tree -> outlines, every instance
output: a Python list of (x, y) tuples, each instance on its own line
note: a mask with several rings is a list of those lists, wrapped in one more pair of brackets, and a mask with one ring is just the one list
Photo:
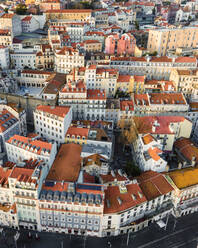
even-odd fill
[(136, 30), (139, 30), (139, 24), (137, 20), (135, 22), (135, 26)]
[(129, 176), (137, 177), (138, 176), (141, 174), (141, 170), (140, 169), (138, 166), (134, 165), (132, 161), (128, 161), (126, 165), (126, 172), (128, 175)]
[(20, 4), (17, 5), (16, 10), (16, 14), (21, 15), (25, 15), (27, 11), (27, 8), (25, 4), (20, 3)]
[(119, 127), (121, 128), (121, 132), (123, 144), (130, 144), (134, 143), (137, 139), (140, 131), (144, 130), (145, 133), (149, 133), (150, 131), (150, 127), (149, 123), (142, 122), (140, 117), (135, 117), (130, 120), (122, 119), (118, 122)]

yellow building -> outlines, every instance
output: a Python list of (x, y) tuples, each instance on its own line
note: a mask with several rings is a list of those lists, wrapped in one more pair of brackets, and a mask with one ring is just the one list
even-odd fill
[(62, 10), (50, 10), (46, 11), (46, 18), (47, 22), (48, 20), (65, 19), (75, 21), (82, 21), (82, 22), (86, 21), (90, 21), (92, 12), (92, 10), (88, 9), (64, 9)]
[(85, 41), (84, 42), (84, 47), (86, 52), (102, 52), (102, 43), (97, 40), (87, 40)]
[(160, 56), (166, 55), (167, 51), (170, 49), (175, 49), (179, 47), (197, 47), (198, 45), (198, 27), (181, 27), (183, 28), (165, 29), (161, 29), (149, 30), (149, 35), (148, 39), (147, 50), (152, 53), (156, 51)]
[(132, 90), (132, 92), (140, 93), (144, 92), (144, 88), (145, 76), (139, 76), (135, 75), (131, 77), (133, 77)]
[(119, 78), (118, 76), (116, 87), (117, 85), (117, 90), (123, 91), (127, 93), (131, 93), (132, 92), (133, 84), (134, 79), (133, 76), (129, 75), (119, 75)]
[(27, 5), (35, 4), (35, 0), (26, 0), (25, 3)]
[(85, 128), (72, 126), (70, 127), (69, 127), (65, 137), (65, 143), (73, 143), (82, 145), (87, 143), (88, 136), (90, 128), (89, 130), (89, 128)]
[(36, 54), (36, 67), (39, 69), (52, 69), (54, 65), (54, 53), (52, 49), (51, 45), (47, 44), (43, 44), (39, 46), (41, 46), (41, 47), (40, 51)]
[(176, 90), (181, 92), (185, 95), (191, 94), (194, 93), (194, 88), (195, 90), (198, 82), (198, 70), (178, 70), (174, 69), (173, 71), (172, 69), (170, 76), (170, 80), (174, 82), (176, 89)]

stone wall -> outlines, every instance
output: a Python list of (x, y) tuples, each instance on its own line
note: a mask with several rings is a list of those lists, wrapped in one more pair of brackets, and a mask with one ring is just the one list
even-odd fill
[(27, 123), (29, 124), (33, 124), (33, 112), (35, 109), (37, 105), (55, 105), (57, 101), (56, 99), (54, 100), (48, 100), (40, 99), (36, 99), (30, 96), (20, 96), (13, 94), (0, 93), (0, 98), (2, 99), (6, 99), (8, 103), (9, 102), (16, 103), (16, 104), (20, 103), (22, 108), (25, 108), (27, 115)]

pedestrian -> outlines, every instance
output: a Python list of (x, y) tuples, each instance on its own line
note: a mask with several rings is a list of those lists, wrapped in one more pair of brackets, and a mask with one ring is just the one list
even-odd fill
[(112, 246), (110, 241), (108, 241), (108, 247), (111, 248)]

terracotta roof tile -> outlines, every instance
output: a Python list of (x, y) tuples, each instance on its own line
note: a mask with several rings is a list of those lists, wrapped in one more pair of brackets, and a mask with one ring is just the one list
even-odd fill
[(172, 191), (174, 190), (174, 189), (163, 174), (158, 173), (153, 171), (148, 171), (143, 173), (137, 178), (139, 185), (142, 190), (148, 201), (152, 200), (159, 196), (167, 194)]
[(127, 192), (123, 193), (122, 194), (118, 186), (108, 186), (106, 190), (105, 191), (105, 197), (104, 214), (117, 213), (121, 212), (128, 209), (132, 208), (143, 203), (147, 201), (141, 189), (137, 183), (131, 183), (127, 185), (126, 186)]
[(43, 112), (46, 112), (50, 114), (58, 116), (64, 118), (68, 113), (70, 111), (70, 107), (62, 106), (52, 106), (44, 105), (41, 105), (37, 106), (36, 110)]
[(81, 164), (81, 158), (80, 156), (82, 148), (80, 145), (76, 144), (62, 144), (60, 148), (58, 153), (52, 166), (47, 177), (47, 180), (60, 181), (65, 180), (63, 181), (72, 182), (76, 182), (78, 178), (80, 170)]
[(87, 128), (77, 127), (72, 126), (70, 127), (69, 127), (67, 131), (66, 136), (67, 138), (67, 135), (70, 135), (70, 138), (74, 138), (72, 137), (74, 134), (76, 140), (78, 136), (82, 139), (84, 137), (86, 139), (88, 138), (89, 130), (91, 129)]

